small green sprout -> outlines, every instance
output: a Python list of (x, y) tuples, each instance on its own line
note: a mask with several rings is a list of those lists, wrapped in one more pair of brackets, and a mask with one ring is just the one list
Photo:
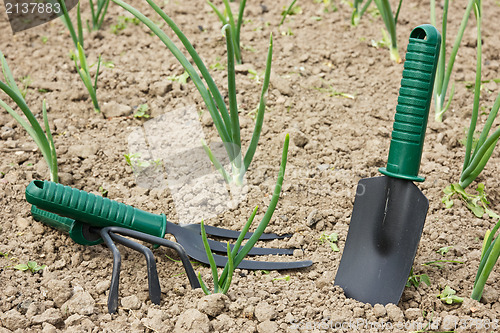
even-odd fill
[(332, 85), (328, 85), (330, 86), (328, 88), (314, 87), (313, 88), (319, 91), (324, 93), (328, 93), (330, 97), (338, 96), (350, 99), (355, 99), (355, 96), (351, 94), (340, 92), (334, 89)]
[(41, 39), (42, 43), (45, 44), (48, 42), (48, 37), (46, 36), (42, 36)]
[(413, 269), (413, 267), (410, 272), (410, 275), (406, 284), (406, 287), (410, 287), (413, 285), (417, 289), (422, 282), (426, 284), (428, 286), (432, 285), (431, 284), (429, 277), (427, 274), (422, 274), (418, 275), (414, 274)]
[(36, 261), (28, 261), (28, 263), (26, 264), (19, 264), (15, 266), (12, 267), (17, 270), (24, 271), (28, 270), (32, 272), (33, 274), (46, 268), (46, 265), (39, 266)]
[(443, 303), (449, 304), (458, 303), (462, 303), (464, 299), (456, 295), (456, 291), (451, 288), (452, 287), (447, 286), (442, 290), (441, 294), (437, 295), (437, 297), (439, 297)]
[(443, 256), (447, 253), (448, 253), (451, 248), (453, 248), (453, 246), (447, 246), (439, 248), (436, 252), (442, 255)]
[(209, 68), (216, 71), (219, 70), (225, 70), (225, 66), (224, 65), (220, 63), (221, 59), (220, 57), (216, 57), (216, 63), (209, 65)]
[(291, 276), (287, 275), (283, 277), (273, 278), (272, 282), (273, 281), (277, 281), (282, 280), (289, 282), (287, 281), (290, 281), (290, 277)]
[(134, 17), (133, 18), (122, 16), (118, 16), (117, 23), (111, 27), (111, 31), (113, 34), (117, 34), (127, 28), (129, 22), (135, 25), (139, 25), (140, 21), (140, 20)]
[(444, 202), (446, 208), (451, 208), (454, 204), (453, 200), (451, 199), (454, 194), (459, 194), (461, 198), (465, 203), (468, 209), (472, 211), (476, 217), (482, 217), (485, 213), (492, 218), (500, 219), (500, 216), (493, 211), (488, 208), (488, 206), (490, 203), (487, 199), (485, 191), (485, 187), (484, 183), (479, 183), (477, 189), (478, 194), (476, 195), (467, 193), (458, 182), (454, 184), (451, 184), (444, 189), (445, 196), (442, 199), (443, 204)]
[(150, 118), (150, 116), (147, 112), (149, 111), (149, 107), (148, 104), (142, 104), (138, 106), (137, 109), (136, 113), (134, 115), (135, 118)]
[(434, 260), (436, 261), (432, 261), (421, 264), (424, 266), (435, 266), (439, 268), (440, 270), (444, 265), (444, 263), (451, 263), (464, 264), (464, 262), (453, 260)]
[(4, 257), (4, 258), (8, 259), (9, 255), (10, 255), (9, 252), (0, 252), (0, 256)]
[(107, 197), (108, 195), (108, 190), (106, 189), (102, 186), (99, 187), (99, 192), (100, 192), (102, 197)]
[(189, 77), (189, 75), (187, 71), (184, 71), (183, 74), (179, 75), (168, 76), (167, 79), (167, 80), (179, 82), (182, 85), (186, 84)]
[(113, 61), (102, 61), (102, 65), (107, 68), (111, 69), (115, 68), (115, 65)]
[(21, 91), (21, 94), (23, 98), (25, 98), (29, 87), (32, 83), (32, 80), (29, 75), (28, 75), (21, 78), (21, 82), (23, 87)]
[(322, 245), (323, 244), (326, 242), (328, 243), (331, 248), (334, 252), (339, 252), (339, 249), (336, 243), (338, 242), (338, 234), (334, 232), (335, 233), (328, 234), (325, 232), (323, 233), (322, 233), (319, 239)]

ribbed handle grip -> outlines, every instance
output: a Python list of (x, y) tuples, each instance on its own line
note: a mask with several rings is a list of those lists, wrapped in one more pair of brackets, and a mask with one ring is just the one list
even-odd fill
[(43, 210), (55, 213), (95, 227), (118, 226), (128, 228), (160, 237), (164, 237), (166, 225), (166, 218), (164, 214), (159, 215), (146, 212), (128, 205), (67, 186), (49, 181), (33, 180), (26, 189), (26, 198), (28, 202)]
[(424, 177), (418, 176), (431, 100), (441, 41), (441, 35), (434, 26), (425, 24), (419, 26), (411, 32), (404, 65), (403, 76), (401, 83), (393, 128), (387, 167), (378, 170), (388, 176), (416, 181), (423, 181)]
[(34, 219), (45, 224), (62, 231), (67, 232), (72, 239), (77, 243), (83, 245), (94, 245), (102, 243), (102, 239), (98, 235), (90, 233), (87, 226), (80, 222), (74, 220), (70, 218), (60, 216), (54, 213), (49, 212), (42, 210), (38, 208), (33, 204), (31, 208), (31, 213)]

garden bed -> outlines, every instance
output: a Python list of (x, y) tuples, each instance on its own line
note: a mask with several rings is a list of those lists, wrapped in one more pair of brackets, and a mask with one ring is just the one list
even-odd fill
[[(0, 251), (8, 255), (0, 257), (0, 332), (76, 331), (147, 332), (273, 332), (322, 331), (331, 325), (335, 331), (388, 331), (416, 331), (435, 320), (428, 330), (464, 332), (474, 330), (470, 323), (482, 324), (500, 319), (499, 268), (492, 270), (481, 303), (470, 299), (485, 231), (497, 222), (487, 217), (477, 218), (457, 199), (450, 210), (441, 203), (444, 187), (459, 180), (465, 148), (463, 144), (469, 124), (474, 92), (464, 84), (475, 79), (476, 36), (473, 16), (469, 21), (451, 80), (456, 82), (456, 94), (442, 124), (434, 121), (431, 109), (420, 173), (427, 178), (419, 186), (431, 203), (414, 265), (414, 274), (428, 274), (431, 284), (405, 288), (400, 304), (374, 307), (347, 298), (333, 283), (348, 231), (357, 181), (378, 175), (378, 167), (385, 166), (403, 65), (390, 61), (388, 49), (372, 47), (372, 40), (381, 40), (382, 20), (367, 12), (357, 28), (350, 25), (351, 8), (344, 1), (327, 8), (323, 2), (298, 2), (302, 12), (288, 17), (282, 26), (278, 25), (285, 2), (248, 2), (241, 34), (243, 65), (238, 69), (237, 80), (243, 146), (249, 142), (262, 82), (247, 70), (263, 74), (270, 32), (274, 37), (273, 70), (261, 140), (247, 176), (248, 197), (236, 207), (204, 222), (208, 224), (239, 230), (258, 204), (257, 222), (262, 218), (274, 189), (285, 133), (290, 133), (291, 140), (283, 190), (276, 210), (266, 232), (295, 233), (291, 240), (275, 241), (269, 246), (301, 248), (293, 258), (313, 260), (313, 267), (294, 271), (270, 272), (237, 270), (228, 294), (203, 297), (201, 290), (191, 290), (181, 264), (168, 258), (176, 255), (163, 247), (155, 250), (163, 295), (162, 304), (153, 306), (148, 298), (145, 261), (140, 254), (123, 249), (119, 313), (108, 315), (106, 305), (113, 258), (105, 246), (86, 247), (76, 244), (65, 234), (33, 220), (23, 191), (32, 179), (48, 179), (48, 169), (30, 136), (4, 111), (0, 112), (0, 203)], [(170, 190), (140, 188), (124, 156), (130, 153), (127, 140), (131, 130), (148, 120), (132, 116), (140, 104), (148, 104), (152, 118), (194, 105), (199, 115), (205, 137), (212, 140), (218, 136), (199, 94), (190, 79), (185, 85), (167, 78), (181, 75), (184, 71), (160, 41), (141, 24), (136, 25), (130, 20), (118, 34), (110, 32), (120, 16), (131, 16), (111, 2), (102, 31), (85, 34), (89, 63), (94, 63), (99, 55), (115, 68), (102, 67), (98, 85), (98, 97), (103, 112), (97, 115), (68, 55), (73, 43), (59, 19), (13, 36), (0, 3), (0, 50), (4, 53), (16, 79), (29, 76), (26, 99), (33, 111), (40, 115), (42, 100), (46, 99), (60, 166), (60, 183), (100, 195), (106, 189), (108, 197), (154, 213), (164, 213), (171, 222), (179, 222)], [(207, 4), (191, 1), (166, 1), (162, 8), (176, 21), (207, 65), (225, 64), (225, 42), (218, 19)], [(483, 80), (499, 78), (500, 37), (496, 21), (500, 14), (499, 4), (485, 2), (483, 25)], [(429, 21), (429, 4), (421, 1), (403, 3), (397, 27), (402, 59), (411, 29)], [(499, 170), (500, 155), (497, 149), (477, 181), (485, 183), (491, 209), (500, 213)], [(453, 2), (450, 7), (448, 35), (455, 37), (464, 9)], [(462, 304), (446, 305), (437, 296), (447, 284), (465, 299)], [(482, 104), (490, 108), (500, 88), (491, 80), (482, 87)], [(48, 266), (38, 273), (14, 270), (11, 266), (32, 260)], [(334, 252), (320, 236), (338, 232), (340, 252)], [(212, 70), (216, 82), (226, 86), (225, 70)], [(144, 1), (136, 4), (142, 12), (160, 22)], [(442, 268), (422, 264), (441, 259), (464, 262), (443, 264)], [(210, 268), (196, 264), (194, 269), (209, 280)], [(453, 246), (444, 256), (435, 251), (446, 246)], [(89, 13), (88, 5), (82, 5), (82, 13)], [(338, 93), (354, 95), (351, 99)]]

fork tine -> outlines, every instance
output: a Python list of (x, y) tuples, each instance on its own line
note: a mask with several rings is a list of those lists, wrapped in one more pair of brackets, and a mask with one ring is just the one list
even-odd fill
[[(240, 232), (227, 229), (210, 226), (205, 225), (205, 228), (207, 235), (224, 238), (237, 239), (239, 236)], [(267, 240), (290, 238), (293, 235), (291, 234), (278, 235), (274, 233), (263, 233), (259, 239), (262, 240)], [(200, 224), (191, 224), (187, 225), (182, 225), (182, 229), (188, 229), (201, 234)], [(244, 239), (250, 238), (253, 234), (253, 232), (249, 232), (245, 235)]]
[[(294, 249), (289, 249), (269, 248), (265, 248), (253, 247), (248, 254), (249, 255), (293, 255)], [(228, 252), (227, 251), (227, 244), (209, 239), (208, 238), (208, 242), (212, 251), (224, 253)], [(230, 244), (231, 251), (234, 247), (234, 245)]]

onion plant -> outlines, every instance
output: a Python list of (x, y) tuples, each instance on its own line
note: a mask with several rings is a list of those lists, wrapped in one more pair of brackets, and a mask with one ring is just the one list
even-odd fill
[(77, 6), (77, 28), (76, 32), (68, 12), (64, 0), (56, 0), (60, 3), (63, 14), (61, 18), (63, 22), (69, 31), (75, 47), (77, 55), (72, 54), (76, 69), (88, 92), (91, 98), (95, 111), (100, 113), (100, 109), (97, 98), (97, 83), (101, 61), (101, 57), (99, 56), (97, 64), (97, 68), (94, 80), (91, 77), (90, 70), (84, 50), (83, 28), (82, 24), (80, 8), (80, 2)]
[(158, 13), (183, 44), (206, 83), (204, 84), (196, 69), (181, 51), (177, 47), (160, 27), (133, 7), (121, 0), (112, 0), (117, 4), (128, 11), (147, 26), (167, 47), (188, 73), (203, 99), (209, 112), (231, 162), (231, 172), (226, 171), (210, 150), (208, 146), (204, 144), (204, 148), (212, 162), (228, 183), (242, 184), (244, 175), (253, 159), (260, 136), (263, 123), (266, 101), (266, 96), (270, 79), (273, 42), (271, 35), (262, 90), (253, 134), (245, 155), (242, 154), (238, 109), (236, 95), (234, 46), (232, 37), (235, 32), (230, 24), (226, 24), (223, 28), (226, 38), (227, 55), (229, 111), (220, 92), (202, 60), (188, 39), (170, 17), (152, 0), (147, 0), (148, 4)]
[(219, 11), (217, 7), (209, 0), (206, 1), (216, 14), (222, 23), (223, 26), (229, 23), (234, 33), (232, 36), (233, 47), (236, 61), (237, 64), (241, 64), (242, 62), (240, 40), (240, 35), (241, 27), (243, 20), (243, 15), (246, 3), (246, 0), (241, 0), (239, 6), (238, 17), (236, 23), (228, 1), (229, 0), (223, 0), (224, 6), (224, 12)]
[[(470, 14), (474, 4), (478, 0), (469, 0), (457, 34), (453, 46), (447, 65), (445, 65), (446, 59), (446, 46), (447, 24), (447, 17), (449, 4), (449, 0), (444, 0), (441, 34), (442, 38), (440, 53), (434, 87), (435, 115), (435, 120), (441, 122), (443, 118), (443, 114), (448, 110), (454, 94), (454, 85), (452, 85), (449, 98), (445, 106), (445, 99), (450, 79), (454, 64)], [(431, 0), (431, 24), (436, 26), (436, 14), (435, 9), (436, 7), (435, 0)]]
[(369, 6), (371, 4), (372, 0), (367, 0), (360, 10), (360, 6), (363, 1), (364, 0), (354, 0), (353, 5), (353, 12), (351, 16), (351, 23), (354, 27), (358, 25), (361, 18)]
[[(289, 142), (289, 135), (287, 134), (285, 138), (282, 155), (281, 164), (278, 177), (270, 203), (263, 218), (254, 233), (242, 247), (241, 244), (253, 221), (258, 209), (256, 206), (241, 232), (232, 250), (228, 242), (227, 249), (228, 262), (219, 277), (217, 268), (210, 248), (205, 230), (203, 220), (201, 223), (201, 229), (204, 246), (207, 256), (209, 260), (212, 273), (214, 288), (213, 293), (227, 293), (231, 283), (234, 270), (241, 262), (255, 245), (269, 223), (275, 210), (280, 195), (286, 167)], [(200, 272), (198, 278), (202, 289), (207, 295), (212, 293), (207, 287), (203, 281)]]
[(499, 221), (492, 230), (488, 230), (485, 235), (483, 243), (481, 255), (481, 259), (476, 276), (472, 293), (471, 298), (479, 301), (482, 295), (484, 288), (486, 282), (492, 270), (500, 255), (500, 243), (499, 236), (495, 235), (500, 227), (500, 219)]
[(482, 47), (481, 42), (481, 2), (479, 1), (474, 3), (474, 11), (476, 15), (477, 23), (477, 58), (473, 108), (470, 125), (468, 131), (465, 150), (465, 157), (459, 183), (448, 186), (444, 191), (446, 195), (443, 200), (447, 207), (451, 207), (454, 204), (451, 198), (455, 193), (461, 195), (462, 199), (467, 202), (467, 207), (473, 211), (476, 215), (481, 216), (484, 212), (488, 213), (491, 217), (500, 218), (497, 214), (491, 211), (487, 207), (488, 203), (484, 190), (484, 184), (479, 184), (478, 189), (479, 195), (471, 195), (466, 193), (465, 190), (478, 176), (487, 164), (500, 137), (500, 127), (495, 130), (490, 134), (494, 122), (500, 107), (500, 92), (497, 97), (489, 113), (486, 121), (477, 142), (473, 142), (475, 132), (479, 113), (479, 105), (481, 82)]
[(399, 0), (398, 8), (395, 14), (393, 14), (389, 1), (390, 0), (374, 0), (377, 7), (383, 19), (385, 25), (390, 37), (390, 56), (392, 60), (398, 63), (402, 61), (399, 54), (397, 43), (396, 25), (398, 17), (402, 4), (402, 0)]
[(45, 130), (44, 131), (36, 118), (27, 105), (22, 93), (17, 85), (9, 68), (5, 58), (0, 51), (0, 62), (4, 81), (0, 80), (0, 89), (9, 96), (23, 113), (27, 119), (27, 121), (22, 117), (11, 107), (0, 98), (0, 106), (4, 109), (23, 127), (36, 143), (42, 154), (48, 166), (50, 174), (51, 181), (58, 182), (58, 169), (56, 152), (51, 132), (49, 126), (45, 100), (42, 104), (42, 114)]
[(93, 0), (89, 0), (90, 4), (92, 21), (92, 25), (91, 27), (89, 21), (87, 21), (87, 27), (89, 31), (93, 30), (95, 31), (100, 29), (103, 23), (109, 4), (110, 0), (96, 0), (96, 1), (95, 5)]

